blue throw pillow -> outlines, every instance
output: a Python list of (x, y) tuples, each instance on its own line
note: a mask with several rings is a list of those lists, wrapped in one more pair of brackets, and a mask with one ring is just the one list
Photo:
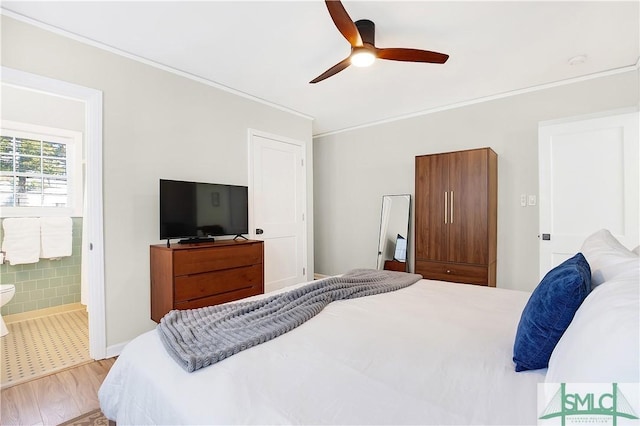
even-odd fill
[(575, 313), (591, 289), (591, 276), (590, 267), (582, 253), (578, 253), (547, 273), (531, 295), (523, 311), (518, 327), (514, 347), (514, 353), (513, 360), (516, 365), (515, 371), (520, 371), (546, 368), (552, 352), (556, 345), (574, 317)]

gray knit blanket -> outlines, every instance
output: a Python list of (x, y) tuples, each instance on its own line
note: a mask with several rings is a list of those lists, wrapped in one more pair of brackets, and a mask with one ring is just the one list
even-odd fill
[(355, 269), (343, 275), (316, 281), (290, 291), (255, 300), (218, 305), (188, 310), (172, 310), (163, 317), (157, 327), (161, 339), (170, 356), (186, 370), (192, 372), (220, 361), (241, 351), (273, 339), (297, 327), (317, 314), (332, 301), (349, 299), (394, 291), (408, 286), (420, 280), (423, 276), (401, 272), (360, 269)]

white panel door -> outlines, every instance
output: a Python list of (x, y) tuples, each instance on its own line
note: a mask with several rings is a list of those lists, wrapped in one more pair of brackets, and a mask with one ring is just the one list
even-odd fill
[(539, 129), (540, 227), (540, 277), (544, 276), (548, 271), (579, 251), (583, 241), (589, 235), (602, 228), (607, 229), (627, 247), (632, 248), (639, 243), (639, 186), (638, 111), (631, 112), (557, 124), (541, 125)]
[(306, 193), (304, 151), (302, 143), (250, 130), (250, 221), (252, 238), (264, 240), (265, 291), (271, 291), (307, 280), (306, 267), (306, 234), (305, 221)]

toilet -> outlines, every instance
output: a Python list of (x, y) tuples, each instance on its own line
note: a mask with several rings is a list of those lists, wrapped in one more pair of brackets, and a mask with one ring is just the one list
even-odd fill
[[(4, 285), (0, 285), (0, 307), (6, 304), (14, 297), (15, 293), (15, 286), (12, 284), (8, 284)], [(8, 330), (4, 321), (0, 314), (0, 337), (4, 336), (8, 334)]]

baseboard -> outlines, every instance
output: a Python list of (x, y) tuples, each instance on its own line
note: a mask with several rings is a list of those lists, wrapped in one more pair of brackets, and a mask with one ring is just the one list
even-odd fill
[(129, 342), (129, 341), (121, 343), (114, 345), (108, 346), (106, 349), (106, 354), (105, 358), (110, 358), (119, 356), (122, 351), (124, 348)]
[(9, 324), (33, 319), (51, 315), (79, 310), (86, 310), (86, 306), (79, 303), (71, 303), (47, 308), (3, 316), (5, 323)]

